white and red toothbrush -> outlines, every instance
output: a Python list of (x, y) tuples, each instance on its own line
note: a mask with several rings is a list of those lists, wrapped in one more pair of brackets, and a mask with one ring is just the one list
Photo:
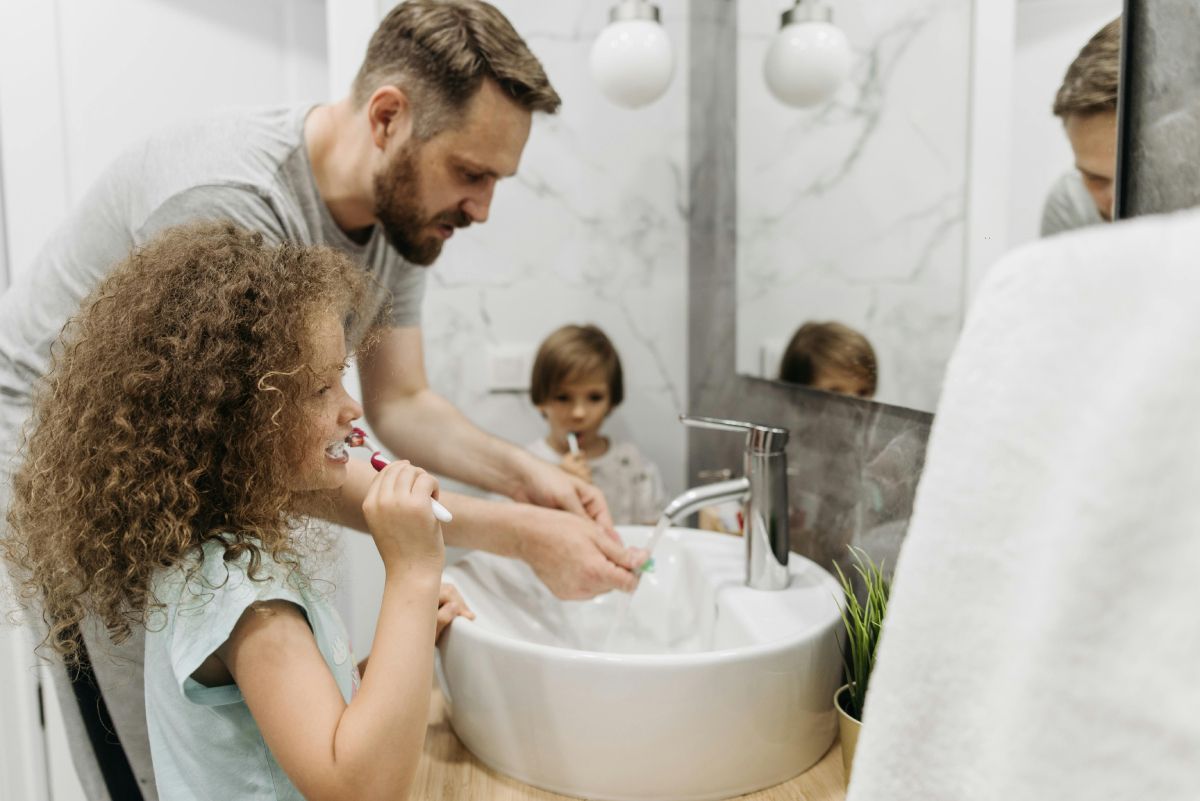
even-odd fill
[[(352, 447), (364, 447), (374, 452), (370, 458), (370, 464), (379, 472), (391, 462), (382, 455), (381, 450), (369, 439), (364, 430), (355, 426), (345, 440), (346, 444)], [(450, 523), (453, 518), (450, 512), (436, 499), (431, 499), (432, 510), (435, 518), (444, 523)]]

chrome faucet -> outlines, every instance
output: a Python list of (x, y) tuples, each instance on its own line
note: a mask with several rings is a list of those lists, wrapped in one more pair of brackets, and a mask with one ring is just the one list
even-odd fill
[(747, 552), (746, 585), (752, 588), (766, 590), (784, 590), (789, 584), (788, 560), (789, 544), (786, 454), (784, 449), (790, 432), (785, 429), (745, 422), (704, 417), (680, 415), (681, 423), (694, 427), (746, 433), (745, 476), (688, 489), (670, 502), (662, 514), (673, 523), (707, 505), (732, 500), (742, 501), (743, 507), (743, 527)]

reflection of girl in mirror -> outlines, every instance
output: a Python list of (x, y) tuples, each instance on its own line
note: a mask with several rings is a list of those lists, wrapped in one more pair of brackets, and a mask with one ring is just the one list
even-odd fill
[(161, 799), (204, 798), (407, 797), (425, 732), (436, 632), (465, 606), (442, 586), (443, 536), (429, 504), (438, 491), (436, 480), (408, 462), (395, 462), (374, 477), (362, 509), (387, 573), (369, 669), (362, 679), (339, 615), (305, 568), (304, 507), (314, 495), (337, 492), (349, 477), (345, 438), (362, 410), (341, 384), (347, 357), (343, 326), (366, 282), (366, 274), (333, 249), (265, 245), (262, 236), (219, 223), (171, 229), (145, 245), (112, 271), (65, 329), (37, 405), (8, 518), (12, 534), (0, 543), (25, 594), (50, 628), (44, 641), (71, 666), (88, 659), (79, 629), (96, 621), (119, 643), (145, 631), (144, 672), (146, 716), (158, 794)]
[(632, 443), (611, 441), (601, 433), (602, 424), (623, 399), (623, 377), (619, 356), (609, 338), (595, 325), (567, 325), (551, 333), (539, 348), (532, 371), (531, 398), (549, 425), (548, 435), (527, 446), (532, 453), (595, 485), (604, 493), (615, 524), (653, 524), (665, 505), (665, 493), (658, 468), (644, 457)]
[(786, 349), (780, 364), (779, 380), (835, 393), (870, 398), (875, 395), (878, 375), (876, 357), (873, 347), (863, 334), (839, 322), (806, 322), (796, 331)]

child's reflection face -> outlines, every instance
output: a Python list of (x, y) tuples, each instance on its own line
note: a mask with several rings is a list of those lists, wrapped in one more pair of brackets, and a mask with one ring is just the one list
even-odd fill
[(315, 380), (312, 386), (303, 390), (308, 394), (304, 399), (306, 422), (296, 445), (298, 450), (293, 463), (293, 488), (303, 491), (339, 488), (346, 481), (349, 456), (343, 439), (350, 433), (353, 421), (362, 415), (361, 406), (346, 392), (342, 380), (347, 358), (342, 323), (333, 314), (324, 314), (315, 322), (310, 350)]
[(581, 448), (598, 438), (601, 425), (612, 408), (608, 383), (603, 374), (595, 374), (576, 379), (559, 386), (539, 408), (549, 423), (551, 440), (562, 449), (566, 448), (566, 436), (568, 432), (576, 432)]

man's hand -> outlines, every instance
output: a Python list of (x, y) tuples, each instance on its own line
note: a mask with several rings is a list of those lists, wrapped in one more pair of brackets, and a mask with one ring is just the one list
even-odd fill
[[(556, 597), (565, 600), (584, 600), (615, 589), (631, 592), (637, 587), (637, 569), (648, 557), (642, 549), (626, 547), (614, 531), (579, 515), (556, 510), (530, 509), (524, 533), (519, 544), (519, 557), (533, 568), (534, 572)], [(596, 491), (590, 501), (603, 500)]]
[(554, 465), (530, 455), (524, 464), (522, 486), (512, 497), (516, 500), (554, 509), (559, 509), (589, 518), (607, 529), (612, 530), (612, 519), (602, 493), (589, 483), (575, 476), (568, 474)]

